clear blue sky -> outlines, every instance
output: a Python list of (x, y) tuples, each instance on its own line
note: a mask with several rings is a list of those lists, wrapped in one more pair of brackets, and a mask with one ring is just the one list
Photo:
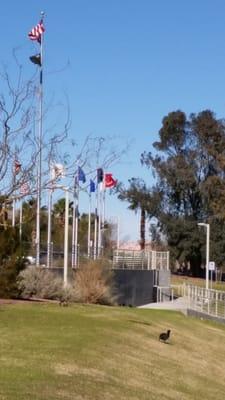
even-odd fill
[[(27, 39), (27, 33), (38, 21), (41, 9), (46, 12), (45, 57), (45, 87), (49, 97), (54, 94), (57, 99), (66, 92), (70, 101), (72, 123), (70, 135), (76, 140), (82, 140), (86, 135), (91, 133), (96, 136), (116, 136), (121, 138), (120, 145), (124, 146), (127, 140), (131, 140), (133, 144), (126, 158), (119, 164), (113, 167), (112, 171), (119, 180), (125, 182), (132, 176), (143, 177), (149, 185), (152, 181), (151, 173), (142, 167), (139, 161), (141, 152), (151, 149), (151, 145), (157, 138), (163, 116), (176, 109), (181, 109), (187, 113), (200, 111), (206, 108), (213, 109), (219, 118), (225, 115), (225, 2), (221, 0), (190, 0), (186, 1), (174, 0), (78, 0), (52, 1), (21, 0), (17, 2), (1, 2), (1, 61), (10, 62), (11, 48), (19, 46), (24, 54), (24, 64), (28, 62), (26, 57), (33, 54), (34, 45)], [(126, 210), (126, 205), (111, 196), (107, 201), (107, 216), (120, 215), (122, 236), (128, 235), (133, 239), (138, 238), (138, 218), (131, 212)], [(61, 73), (53, 73), (66, 65), (69, 60), (69, 66)], [(29, 64), (28, 71), (33, 67)]]

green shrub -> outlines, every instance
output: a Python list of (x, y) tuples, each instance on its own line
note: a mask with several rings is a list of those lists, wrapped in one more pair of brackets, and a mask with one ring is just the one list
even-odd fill
[(113, 277), (113, 273), (106, 260), (97, 260), (95, 261), (90, 261), (85, 264), (78, 270), (75, 275), (75, 279), (73, 287), (74, 293), (74, 300), (78, 302), (86, 303), (99, 304), (111, 305), (116, 303), (116, 295)]
[(24, 261), (20, 258), (19, 258), (15, 256), (5, 260), (1, 262), (0, 271), (0, 297), (3, 298), (15, 298), (19, 297), (20, 292), (18, 287), (17, 284), (17, 278), (20, 272), (20, 271), (24, 269)]
[(35, 267), (28, 267), (23, 271), (19, 275), (17, 281), (17, 286), (20, 291), (23, 298), (30, 298), (34, 297), (43, 299), (47, 299), (64, 300), (69, 301), (72, 297), (70, 288), (66, 289), (63, 287), (63, 283), (62, 279), (54, 277), (53, 273), (45, 269), (34, 266)]

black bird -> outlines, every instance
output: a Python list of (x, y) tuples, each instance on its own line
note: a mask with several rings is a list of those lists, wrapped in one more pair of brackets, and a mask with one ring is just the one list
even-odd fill
[(159, 341), (161, 341), (165, 342), (169, 339), (171, 331), (172, 330), (167, 330), (167, 333), (164, 332), (159, 335)]

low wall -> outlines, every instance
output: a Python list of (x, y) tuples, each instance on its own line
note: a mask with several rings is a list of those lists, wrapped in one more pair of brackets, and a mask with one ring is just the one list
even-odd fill
[(118, 304), (128, 306), (137, 306), (146, 304), (150, 303), (154, 301), (153, 297), (154, 275), (155, 271), (151, 270), (131, 270), (115, 269), (114, 272), (114, 276), (117, 289), (119, 293)]
[(210, 320), (216, 322), (225, 324), (225, 318), (218, 317), (209, 315), (209, 314), (203, 312), (195, 311), (197, 310), (188, 309), (187, 311), (187, 315), (190, 316), (207, 320)]
[[(170, 272), (168, 271), (162, 271), (158, 274), (159, 271), (153, 270), (143, 270), (115, 269), (114, 271), (113, 269), (115, 285), (117, 290), (118, 296), (118, 304), (128, 306), (138, 306), (150, 303), (156, 301), (154, 291), (154, 287), (157, 276), (157, 284), (162, 284), (168, 286), (169, 282)], [(51, 268), (48, 270), (56, 276), (63, 278), (63, 268)], [(68, 269), (68, 280), (75, 278), (76, 270)]]

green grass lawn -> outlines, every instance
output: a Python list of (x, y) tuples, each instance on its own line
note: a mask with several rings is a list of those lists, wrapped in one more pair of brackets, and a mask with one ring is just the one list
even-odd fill
[[(144, 309), (76, 305), (67, 307), (60, 307), (54, 304), (0, 305), (0, 400), (55, 400), (59, 399), (88, 400), (137, 400), (180, 400), (203, 399), (225, 400), (225, 326), (186, 317), (179, 313)], [(170, 344), (164, 344), (158, 341), (159, 333), (169, 328), (173, 331)]]

